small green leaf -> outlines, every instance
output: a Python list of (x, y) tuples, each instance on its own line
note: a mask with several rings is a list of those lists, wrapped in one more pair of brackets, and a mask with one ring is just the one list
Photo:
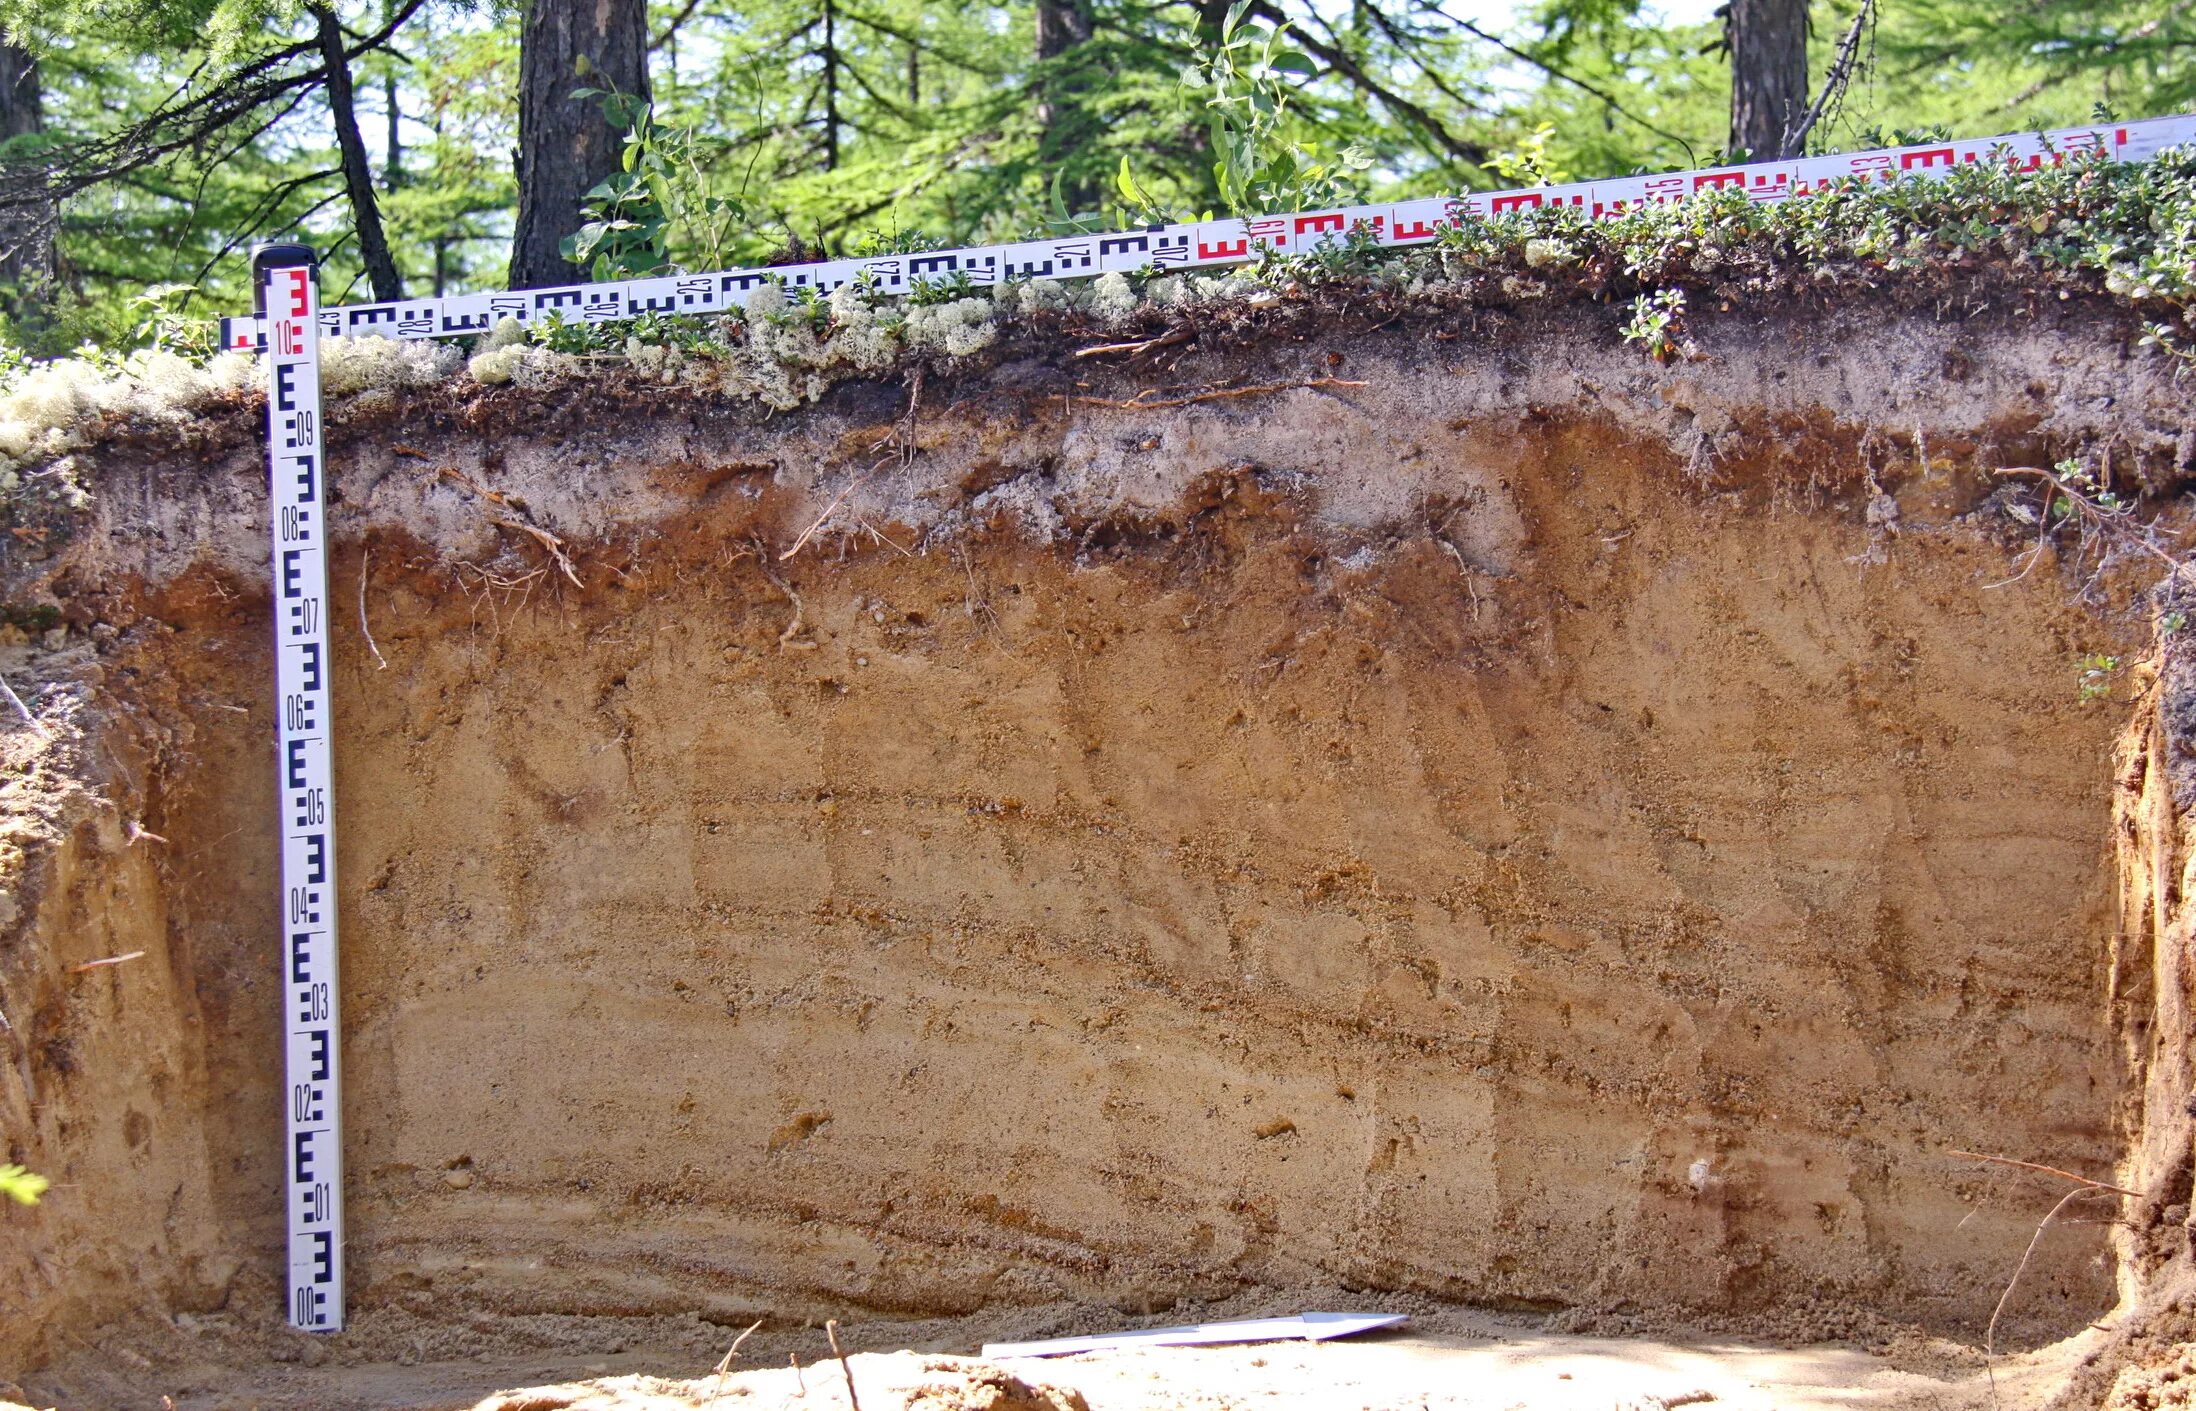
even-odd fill
[(0, 1193), (16, 1203), (26, 1206), (35, 1205), (50, 1186), (48, 1178), (29, 1171), (20, 1165), (6, 1164), (0, 1166)]

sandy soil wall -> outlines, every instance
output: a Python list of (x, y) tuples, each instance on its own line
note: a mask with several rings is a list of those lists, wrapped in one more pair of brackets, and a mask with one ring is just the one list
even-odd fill
[[(819, 409), (767, 424), (637, 387), (429, 395), (338, 420), (339, 776), (353, 1278), (366, 1311), (926, 1315), (1067, 1298), (1142, 1309), (1251, 1284), (1338, 1282), (1519, 1306), (1884, 1316), (1977, 1331), (2042, 1213), (2033, 1189), (1948, 1156), (1963, 1147), (2109, 1172), (2139, 1115), (2120, 1096), (2138, 1055), (2114, 1026), (2148, 960), (2116, 947), (2112, 748), (2125, 708), (2076, 698), (2075, 659), (2140, 639), (2120, 578), (2034, 565), (1991, 472), (2114, 438), (2128, 487), (2181, 473), (2183, 404), (2088, 314), (2046, 323), (1784, 320), (1703, 325), (1708, 362), (1659, 370), (1587, 320), (1508, 330), (1427, 320), (1112, 372), (1025, 349), (988, 373), (932, 378), (910, 423), (900, 385), (846, 387)], [(12, 1138), (64, 1184), (23, 1228), (35, 1315), (9, 1321), (12, 1356), (47, 1356), (58, 1319), (220, 1303), (276, 1310), (278, 1116), (262, 523), (247, 411), (192, 443), (125, 438), (89, 468), (96, 504), (64, 549), (9, 564), (15, 594), (61, 604), (94, 663), (92, 741), (154, 731), (132, 769), (80, 762), (110, 799), (24, 862), (28, 904), (4, 944)], [(2115, 1297), (2105, 1234), (2092, 1224), (2047, 1241), (2011, 1317), (2025, 1336), (2078, 1328)], [(1182, 388), (1321, 376), (1358, 383), (1153, 409), (1097, 405)], [(149, 960), (70, 978), (63, 961), (140, 947)], [(567, 580), (523, 523), (560, 537), (581, 586)]]
[(0, 782), (0, 867), (10, 884), (0, 898), (8, 940), (0, 950), (0, 1042), (8, 1060), (0, 1075), (6, 1161), (28, 1166), (55, 1182), (37, 1210), (0, 1205), (0, 1343), (10, 1354), (0, 1370), (21, 1371), (49, 1354), (84, 1348), (89, 1331), (130, 1310), (161, 1308), (187, 1312), (219, 1307), (254, 1239), (239, 1240), (214, 1202), (213, 1155), (206, 1138), (209, 1064), (219, 1064), (228, 1035), (207, 1036), (197, 1004), (207, 964), (170, 908), (181, 877), (145, 832), (141, 784), (172, 737), (119, 703), (93, 653), (81, 646), (37, 654), (38, 673), (58, 685), (45, 716), (50, 743), (16, 730), (4, 746), (5, 782)]

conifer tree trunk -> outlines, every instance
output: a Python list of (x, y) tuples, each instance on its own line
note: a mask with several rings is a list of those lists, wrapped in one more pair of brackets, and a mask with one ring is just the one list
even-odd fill
[(824, 167), (826, 171), (836, 170), (839, 164), (841, 147), (840, 72), (842, 61), (837, 35), (837, 13), (832, 0), (823, 0), (822, 13), (823, 38), (819, 52), (822, 62), (822, 94), (824, 102)]
[[(1037, 110), (1040, 161), (1056, 168), (1064, 163), (1084, 138), (1078, 119), (1080, 100), (1086, 84), (1073, 77), (1053, 76), (1041, 88)], [(1091, 0), (1037, 0), (1035, 11), (1035, 56), (1040, 63), (1058, 58), (1091, 39), (1095, 25)], [(1097, 202), (1096, 184), (1085, 174), (1064, 181), (1060, 190), (1069, 212), (1081, 212)]]
[(528, 0), (521, 23), (519, 143), (516, 155), (519, 201), (509, 280), (511, 289), (566, 283), (579, 273), (559, 252), (559, 242), (583, 225), (582, 200), (587, 191), (618, 169), (624, 134), (612, 128), (596, 102), (571, 97), (578, 88), (612, 89), (644, 100), (648, 99), (646, 0)]
[(1201, 52), (1208, 52), (1217, 46), (1228, 11), (1232, 8), (1233, 0), (1193, 0), (1195, 12), (1193, 30), (1195, 46)]
[(326, 90), (348, 197), (353, 213), (361, 257), (376, 300), (385, 302), (402, 299), (402, 283), (385, 236), (355, 106), (355, 94), (341, 25), (333, 9), (322, 4), (311, 7), (317, 26), (317, 39), (326, 70)]
[(1787, 138), (1797, 132), (1807, 109), (1808, 0), (1729, 0), (1726, 28), (1732, 77), (1730, 147), (1747, 151), (1754, 160), (1776, 160), (1795, 154), (1787, 149)]
[[(54, 235), (58, 212), (50, 201), (0, 209), (0, 283), (9, 289), (10, 312), (19, 320), (35, 320), (49, 303), (57, 269)], [(15, 43), (0, 41), (0, 143), (41, 133), (44, 129), (41, 80), (35, 55)]]
[(386, 120), (386, 145), (383, 181), (385, 191), (395, 191), (403, 179), (403, 152), (398, 84), (392, 71), (384, 80), (384, 101)]

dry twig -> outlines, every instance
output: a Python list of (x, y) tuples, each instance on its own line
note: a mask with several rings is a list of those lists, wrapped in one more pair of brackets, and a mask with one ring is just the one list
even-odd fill
[(778, 555), (778, 561), (783, 562), (795, 556), (837, 511), (850, 495), (886, 464), (896, 461), (903, 469), (912, 462), (914, 451), (914, 427), (923, 387), (922, 369), (918, 366), (910, 377), (910, 399), (907, 409), (890, 430), (869, 447), (872, 452), (893, 448), (848, 482), (819, 515), (805, 528), (788, 549)]
[(0, 677), (0, 690), (32, 731), (42, 738), (49, 740), (53, 738), (50, 732), (36, 717), (4, 677)]
[[(2047, 1228), (2067, 1205), (2078, 1199), (2112, 1193), (2112, 1188), (2086, 1185), (2070, 1191), (2060, 1199), (2039, 1223), (2019, 1263), (1996, 1305), (1986, 1330), (1985, 1349), (1986, 1358), (1995, 1357), (1994, 1341), (1996, 1329), (2001, 1317)], [(1994, 1373), (1990, 1381), (1995, 1393)]]
[(101, 958), (71, 966), (70, 973), (75, 974), (86, 973), (99, 968), (115, 966), (142, 957), (145, 953), (142, 949), (123, 954)]
[(1949, 1154), (1959, 1157), (2048, 1175), (2075, 1183), (2075, 1188), (2067, 1192), (2038, 1223), (2020, 1261), (2000, 1296), (1986, 1328), (1985, 1343), (1986, 1371), (1994, 1407), (1997, 1401), (1994, 1361), (1995, 1335), (2003, 1314), (2047, 1230), (2067, 1206), (2078, 1199), (2114, 1195), (2141, 1199), (2139, 1192), (2097, 1181), (2057, 1167), (1986, 1154), (1955, 1150)]
[(388, 665), (379, 650), (368, 625), (366, 606), (366, 592), (368, 577), (370, 573), (370, 546), (363, 551), (358, 591), (358, 612), (362, 635), (380, 670), (386, 670)]
[(826, 1319), (825, 1330), (833, 1353), (840, 1363), (846, 1383), (852, 1411), (860, 1411), (859, 1402), (849, 1361), (840, 1346), (837, 1336), (837, 1323), (835, 1319)]
[(562, 574), (577, 587), (585, 587), (577, 576), (573, 563), (564, 550), (563, 542), (558, 536), (532, 525), (517, 520), (494, 516), (490, 516), (490, 522), (500, 527), (516, 530), (532, 536), (549, 552)]
[[(2095, 498), (2069, 485), (2063, 476), (2039, 467), (2001, 467), (1996, 473), (2001, 476), (2030, 476), (2047, 486), (2037, 518), (2038, 538), (2019, 574), (1986, 587), (2002, 587), (2025, 578), (2040, 560), (2056, 529), (2079, 520), (2077, 562), (2100, 537), (2111, 543), (2127, 542), (2165, 563), (2169, 577), (2180, 577), (2191, 565), (2159, 546), (2148, 527), (2136, 525), (2131, 506), (2100, 504)], [(2055, 522), (2053, 516), (2062, 501), (2066, 509)]]
[(762, 568), (763, 574), (778, 591), (784, 595), (793, 609), (793, 617), (777, 639), (779, 650), (813, 648), (814, 643), (800, 643), (793, 641), (804, 627), (804, 607), (801, 599), (791, 586), (767, 568)]
[(1071, 356), (1079, 358), (1116, 354), (1133, 355), (1185, 342), (1197, 336), (1194, 328), (1183, 325), (1148, 340), (1092, 346), (1076, 350)]
[(1833, 103), (1841, 108), (1857, 64), (1862, 37), (1875, 9), (1875, 0), (1863, 0), (1859, 10), (1841, 43), (1814, 104), (1795, 127), (1787, 131), (1782, 137), (1783, 156), (1803, 155), (1805, 140)]
[(1297, 381), (1215, 389), (1179, 397), (1147, 400), (1142, 392), (1135, 398), (1119, 400), (1086, 396), (1074, 398), (1077, 403), (1121, 410), (1143, 410), (1175, 408), (1208, 401), (1269, 394), (1293, 390), (1323, 388), (1355, 388), (1367, 385), (1364, 381), (1321, 377)]
[(2141, 1199), (2142, 1193), (2095, 1180), (2058, 1168), (2007, 1157), (1957, 1150), (1951, 1150), (1949, 1155), (2056, 1176), (2082, 1186)]
[(742, 1345), (762, 1324), (764, 1319), (758, 1318), (737, 1336), (724, 1356), (714, 1369), (710, 1398), (713, 1402), (721, 1393), (721, 1385)]

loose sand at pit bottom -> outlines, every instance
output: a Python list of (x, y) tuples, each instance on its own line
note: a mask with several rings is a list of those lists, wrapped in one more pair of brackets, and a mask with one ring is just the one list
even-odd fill
[[(1904, 1356), (1828, 1344), (1789, 1349), (1737, 1343), (1516, 1333), (1496, 1340), (1468, 1334), (1398, 1332), (1326, 1344), (1292, 1343), (1205, 1348), (1152, 1348), (992, 1363), (911, 1353), (857, 1355), (849, 1360), (864, 1411), (1068, 1411), (1080, 1405), (1091, 1411), (1459, 1411), (1657, 1411), (1695, 1405), (1720, 1411), (1798, 1411), (1985, 1408), (1992, 1404), (1983, 1372), (1930, 1355)], [(476, 1411), (837, 1411), (847, 1405), (844, 1379), (835, 1365), (773, 1370), (680, 1382), (637, 1376), (500, 1394), (481, 1402)], [(2042, 1405), (2072, 1353), (2064, 1343), (1999, 1366), (1999, 1406), (2006, 1409)]]
[[(935, 1351), (858, 1352), (848, 1358), (863, 1411), (1443, 1411), (1510, 1411), (1664, 1411), (1687, 1404), (1723, 1411), (1986, 1411), (1994, 1401), (1979, 1351), (1909, 1330), (1868, 1348), (1840, 1342), (1786, 1346), (1720, 1335), (1603, 1336), (1542, 1331), (1539, 1322), (1450, 1308), (1400, 1330), (1327, 1343), (1271, 1343), (1220, 1347), (1123, 1349), (1060, 1358), (987, 1360)], [(849, 1406), (844, 1378), (816, 1331), (755, 1338), (729, 1376), (667, 1366), (662, 1352), (634, 1350), (581, 1360), (570, 1353), (399, 1364), (380, 1361), (339, 1367), (280, 1364), (193, 1378), (171, 1404), (179, 1411), (233, 1411), (298, 1407), (423, 1411), (838, 1411)], [(1997, 1411), (2027, 1411), (2042, 1406), (2100, 1334), (2087, 1332), (2034, 1352), (2001, 1357), (1995, 1370)], [(926, 1345), (969, 1347), (972, 1337), (925, 1338)], [(802, 1346), (799, 1372), (784, 1364), (791, 1338)], [(946, 1325), (915, 1324), (927, 1335)]]

